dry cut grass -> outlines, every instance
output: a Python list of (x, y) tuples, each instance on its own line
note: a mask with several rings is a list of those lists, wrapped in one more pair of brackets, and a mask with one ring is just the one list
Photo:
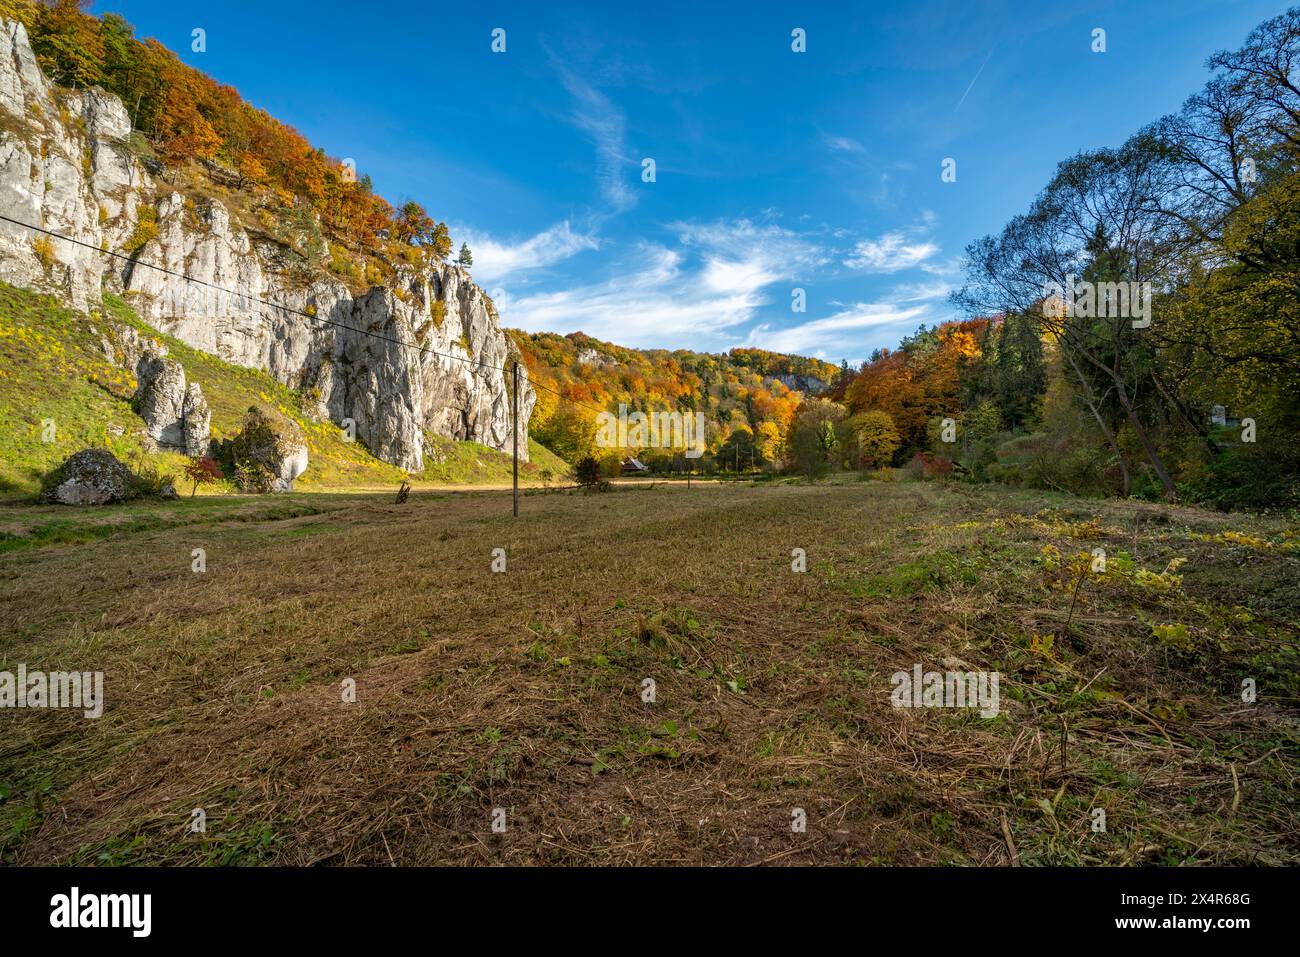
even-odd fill
[[(415, 494), (400, 507), (389, 496), (291, 495), (269, 505), (244, 499), (155, 504), (94, 535), (54, 537), (0, 553), (0, 668), (104, 670), (109, 703), (101, 720), (56, 711), (0, 711), (0, 837), (6, 862), (221, 864), (1296, 864), (1300, 857), (1296, 788), (1300, 552), (1286, 523), (1127, 503), (1103, 503), (956, 485), (854, 483), (817, 486), (662, 486), (593, 495), (529, 493), (512, 521), (507, 494)], [(891, 674), (920, 663), (927, 669), (998, 671), (1001, 713), (891, 707)], [(14, 536), (67, 512), (9, 509), (0, 521)], [(206, 549), (207, 573), (190, 571), (195, 547)], [(205, 809), (206, 833), (189, 830), (193, 808)], [(793, 548), (807, 551), (807, 572), (791, 571)], [(1104, 573), (1086, 561), (1096, 547), (1109, 557)], [(494, 548), (505, 549), (506, 571), (490, 570)], [(343, 701), (343, 680), (356, 680), (356, 703)], [(1242, 701), (1244, 678), (1254, 679), (1259, 697)], [(1106, 831), (1093, 831), (1094, 809), (1106, 811)], [(504, 810), (505, 833), (492, 831), (494, 809)], [(655, 703), (642, 700), (645, 678), (655, 681)], [(792, 829), (795, 808), (806, 813), (806, 831)]]

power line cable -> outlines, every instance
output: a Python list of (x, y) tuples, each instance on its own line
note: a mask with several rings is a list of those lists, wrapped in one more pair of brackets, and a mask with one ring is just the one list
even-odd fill
[[(442, 352), (381, 334), (349, 326), (343, 323), (252, 296), (151, 263), (100, 247), (84, 241), (0, 214), (0, 220), (59, 239), (138, 266), (144, 266), (182, 280), (207, 287), (245, 301), (249, 301), (354, 333), (401, 346), (414, 349), (418, 352), (461, 361), (472, 365), (507, 373), (508, 369), (484, 361)], [(607, 411), (573, 399), (565, 394), (542, 383), (533, 381), (530, 376), (530, 384), (556, 395), (563, 400), (598, 413)]]

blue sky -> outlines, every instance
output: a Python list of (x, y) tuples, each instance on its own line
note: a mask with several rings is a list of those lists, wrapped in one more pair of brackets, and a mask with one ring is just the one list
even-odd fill
[[(506, 326), (565, 333), (577, 330), (623, 345), (718, 351), (748, 345), (856, 362), (925, 324), (955, 316), (945, 294), (958, 281), (962, 248), (1024, 209), (1061, 159), (1079, 150), (1117, 144), (1143, 124), (1175, 109), (1208, 78), (1203, 63), (1215, 49), (1236, 47), (1255, 24), (1284, 10), (1285, 3), (1233, 0), (825, 3), (458, 3), (197, 2), (106, 0), (92, 10), (120, 12), (138, 27), (338, 157), (351, 157), (390, 201), (417, 199), (475, 252), (474, 278), (494, 295)], [(191, 51), (191, 30), (205, 29), (207, 52)], [(506, 30), (506, 53), (491, 52), (492, 30)], [(1092, 53), (1092, 30), (1106, 30), (1106, 53)], [(791, 51), (793, 29), (806, 31), (806, 53)], [(956, 160), (956, 182), (941, 181), (943, 159)], [(806, 312), (792, 312), (792, 289), (806, 291)], [(656, 182), (642, 182), (642, 160), (655, 159)]]

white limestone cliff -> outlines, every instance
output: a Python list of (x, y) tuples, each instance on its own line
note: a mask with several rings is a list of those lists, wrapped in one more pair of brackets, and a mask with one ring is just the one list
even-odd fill
[[(414, 472), (422, 469), (425, 431), (509, 452), (512, 436), (508, 370), (514, 355), (487, 296), (460, 267), (444, 263), (399, 270), (394, 283), (355, 294), (335, 277), (323, 274), (307, 283), (286, 274), (287, 249), (240, 225), (221, 202), (162, 188), (137, 157), (127, 111), (118, 99), (98, 89), (78, 92), (57, 89), (42, 75), (22, 24), (0, 20), (0, 214), (88, 244), (78, 245), (0, 220), (0, 281), (58, 294), (79, 309), (94, 305), (105, 291), (125, 295), (145, 320), (159, 330), (232, 363), (260, 369), (315, 398), (315, 413), (341, 426), (352, 419), (356, 435), (378, 458)], [(527, 460), (526, 426), (536, 398), (521, 366), (520, 453)], [(157, 233), (134, 252), (124, 248), (151, 210)]]

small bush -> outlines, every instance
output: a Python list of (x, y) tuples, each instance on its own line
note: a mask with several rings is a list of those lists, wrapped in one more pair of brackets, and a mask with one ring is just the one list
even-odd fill
[(936, 456), (921, 451), (914, 457), (907, 470), (908, 474), (926, 479), (945, 479), (951, 476), (955, 466), (951, 459), (941, 456)]
[(268, 467), (260, 463), (250, 461), (246, 461), (235, 466), (234, 477), (235, 484), (241, 491), (259, 494), (267, 494), (273, 491), (275, 477)]
[(600, 490), (603, 479), (600, 463), (593, 456), (586, 456), (577, 462), (572, 471), (572, 480), (585, 491)]
[(124, 245), (126, 252), (133, 256), (137, 254), (151, 241), (158, 235), (157, 211), (152, 207), (147, 205), (141, 205), (138, 210), (138, 218), (134, 228)]
[(174, 491), (177, 480), (176, 474), (159, 467), (146, 459), (141, 455), (137, 455), (133, 462), (133, 476), (129, 498), (145, 497), (150, 498), (161, 497), (169, 487)]
[(1300, 504), (1300, 481), (1294, 473), (1288, 471), (1288, 464), (1278, 456), (1257, 448), (1243, 445), (1222, 450), (1180, 485), (1180, 493), (1186, 497), (1224, 511), (1276, 507), (1294, 507)]
[(56, 261), (52, 239), (47, 236), (41, 236), (32, 240), (32, 249), (43, 269), (47, 273), (51, 271)]
[(184, 470), (187, 479), (192, 482), (191, 498), (195, 495), (198, 486), (212, 483), (223, 477), (219, 464), (211, 456), (204, 456), (190, 462)]
[(986, 466), (986, 474), (989, 481), (1000, 484), (1016, 486), (1022, 484), (1023, 478), (1021, 470), (1014, 465), (994, 461)]

